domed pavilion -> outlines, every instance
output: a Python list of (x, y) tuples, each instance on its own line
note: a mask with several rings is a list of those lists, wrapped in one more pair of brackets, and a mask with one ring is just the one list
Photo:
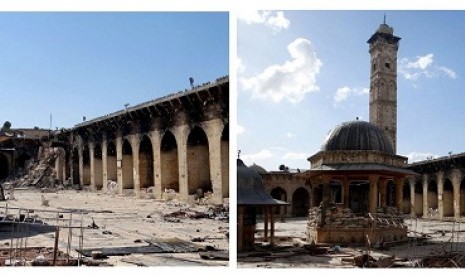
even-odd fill
[[(407, 163), (408, 157), (396, 155), (390, 139), (380, 127), (365, 121), (356, 120), (342, 123), (334, 128), (326, 138), (319, 152), (307, 159), (311, 163), (310, 170), (305, 173), (312, 184), (313, 197), (311, 201), (311, 206), (333, 206), (331, 213), (335, 213), (338, 207), (341, 214), (340, 218), (366, 218), (366, 224), (350, 224), (351, 220), (337, 220), (342, 229), (344, 224), (349, 224), (354, 233), (363, 230), (355, 228), (364, 228), (368, 225), (371, 230), (376, 229), (377, 223), (383, 222), (379, 219), (379, 213), (385, 211), (387, 207), (387, 184), (392, 181), (395, 186), (395, 207), (400, 209), (402, 204), (402, 189), (405, 178), (416, 174), (403, 168)], [(313, 226), (320, 229), (319, 234), (314, 232), (312, 237), (318, 242), (363, 242), (365, 238), (358, 233), (350, 239), (347, 233), (341, 232), (339, 236), (333, 229), (333, 236), (328, 238), (325, 228), (325, 221), (320, 221)], [(397, 240), (406, 238), (406, 229), (395, 234), (376, 236), (378, 238)], [(328, 223), (335, 221), (329, 213), (323, 215), (323, 219), (329, 218)], [(311, 217), (316, 215), (316, 211), (311, 209), (310, 213)], [(320, 212), (325, 212), (329, 209), (325, 209)]]

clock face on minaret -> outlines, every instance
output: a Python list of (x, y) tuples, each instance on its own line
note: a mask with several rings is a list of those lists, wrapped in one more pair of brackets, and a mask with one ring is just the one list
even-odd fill
[(369, 43), (369, 51), (371, 58), (370, 93), (369, 112), (370, 122), (378, 126), (383, 129), (391, 140), (395, 152), (396, 150), (397, 124), (397, 54), (400, 37), (394, 36), (393, 32), (393, 28), (383, 22), (367, 42)]

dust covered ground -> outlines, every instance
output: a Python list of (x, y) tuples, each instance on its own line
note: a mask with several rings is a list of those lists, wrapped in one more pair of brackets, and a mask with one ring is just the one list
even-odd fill
[[(143, 196), (137, 198), (128, 195), (124, 196), (99, 192), (68, 190), (61, 190), (45, 193), (37, 189), (22, 189), (15, 191), (14, 200), (0, 202), (0, 218), (7, 212), (11, 215), (19, 214), (20, 210), (14, 208), (22, 208), (22, 214), (26, 213), (25, 209), (35, 209), (34, 213), (26, 215), (52, 225), (61, 225), (58, 242), (58, 249), (64, 253), (68, 252), (71, 257), (77, 258), (79, 254), (75, 249), (103, 248), (143, 247), (150, 244), (146, 241), (180, 242), (198, 248), (202, 251), (206, 250), (228, 254), (228, 241), (229, 225), (228, 221), (212, 218), (187, 218), (186, 214), (201, 215), (207, 213), (209, 205), (190, 205), (173, 201), (167, 202), (153, 199)], [(107, 265), (116, 266), (228, 266), (228, 260), (209, 259), (201, 258), (198, 251), (188, 253), (152, 253), (146, 254), (136, 253), (120, 256), (109, 256), (100, 260)], [(7, 250), (30, 247), (46, 248), (49, 252), (53, 251), (55, 240), (55, 233), (51, 232), (20, 238), (2, 238), (0, 233), (0, 248)], [(21, 260), (17, 253), (14, 259)], [(48, 202), (48, 206), (43, 205), (44, 200)], [(167, 219), (166, 214), (174, 214)], [(70, 229), (65, 226), (71, 226), (76, 228)], [(8, 260), (10, 256), (3, 256)], [(83, 230), (79, 228), (82, 224)]]
[[(324, 252), (310, 252), (306, 238), (307, 218), (301, 218), (297, 219), (287, 219), (285, 223), (277, 221), (275, 225), (276, 246), (271, 248), (268, 243), (257, 242), (256, 252), (238, 253), (238, 268), (351, 268), (356, 267), (353, 258), (367, 253), (367, 246), (345, 246), (333, 244), (322, 244), (318, 249)], [(383, 249), (370, 248), (370, 256), (377, 260), (388, 258), (395, 260), (393, 267), (397, 265), (403, 267), (421, 267), (419, 260), (425, 257), (446, 255), (452, 252), (459, 253), (455, 260), (465, 261), (465, 221), (462, 217), (458, 222), (427, 219), (407, 219), (403, 222), (409, 227), (409, 242)], [(262, 240), (263, 234), (263, 222), (258, 222), (256, 237), (258, 241)], [(454, 267), (454, 264), (449, 262), (450, 267)], [(434, 267), (441, 267), (441, 262)]]

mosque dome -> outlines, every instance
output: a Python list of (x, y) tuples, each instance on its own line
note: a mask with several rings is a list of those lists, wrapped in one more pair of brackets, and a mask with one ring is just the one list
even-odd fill
[(384, 131), (377, 126), (368, 122), (356, 120), (342, 123), (332, 130), (325, 140), (321, 148), (322, 151), (356, 150), (379, 151), (391, 154), (395, 154), (392, 144)]
[(254, 165), (249, 166), (249, 169), (251, 169), (256, 172), (260, 174), (261, 173), (267, 173), (267, 170), (260, 166), (254, 163), (252, 164)]

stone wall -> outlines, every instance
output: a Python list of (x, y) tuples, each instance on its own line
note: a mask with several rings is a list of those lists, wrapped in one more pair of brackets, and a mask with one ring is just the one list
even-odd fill
[(383, 239), (383, 241), (398, 241), (407, 239), (407, 229), (403, 222), (403, 218), (395, 207), (383, 207), (377, 208), (377, 212), (375, 218), (368, 216), (358, 216), (351, 212), (350, 208), (343, 208), (342, 206), (331, 204), (330, 206), (316, 207), (310, 208), (309, 213), (309, 217), (307, 231), (307, 237), (309, 242), (322, 243), (364, 243), (368, 237), (373, 241)]

